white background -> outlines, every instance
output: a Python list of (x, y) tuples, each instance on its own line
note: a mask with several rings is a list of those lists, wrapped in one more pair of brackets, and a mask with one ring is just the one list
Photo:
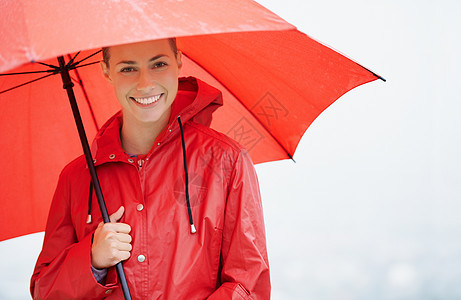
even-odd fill
[[(274, 162), (257, 166), (264, 206), (274, 299), (444, 299), (461, 299), (461, 117), (461, 102), (458, 95), (461, 46), (461, 2), (453, 0), (428, 1), (393, 0), (389, 1), (331, 0), (318, 1), (284, 0), (260, 0), (261, 3), (309, 35), (323, 42), (386, 78), (387, 82), (375, 81), (347, 93), (323, 113), (306, 132), (292, 161)], [(0, 242), (0, 299), (29, 299), (28, 283), (44, 235), (40, 233), (11, 240)]]

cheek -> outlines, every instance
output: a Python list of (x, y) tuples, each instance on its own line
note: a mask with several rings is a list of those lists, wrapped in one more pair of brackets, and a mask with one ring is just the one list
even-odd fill
[(165, 84), (167, 85), (169, 90), (177, 90), (178, 88), (178, 78), (179, 74), (174, 70), (170, 70), (172, 71), (169, 71), (167, 76), (165, 76)]
[(122, 80), (116, 80), (113, 85), (115, 90), (117, 94), (124, 94), (126, 93), (130, 90), (133, 85), (133, 83), (125, 78)]

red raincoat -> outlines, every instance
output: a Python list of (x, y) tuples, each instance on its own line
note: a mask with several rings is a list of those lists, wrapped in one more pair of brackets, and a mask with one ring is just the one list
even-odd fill
[[(122, 150), (119, 133), (122, 119), (120, 113), (111, 118), (100, 131), (94, 141), (92, 151), (109, 214), (114, 212), (123, 204), (126, 212), (120, 221), (131, 225), (132, 247), (131, 256), (123, 265), (133, 299), (270, 299), (270, 284), (263, 218), (258, 183), (252, 162), (246, 150), (224, 135), (208, 128), (212, 112), (222, 104), (221, 92), (194, 78), (180, 79), (179, 92), (174, 102), (169, 125), (158, 137), (153, 148), (144, 159), (134, 160)], [(31, 281), (31, 293), (35, 299), (123, 299), (122, 291), (117, 282), (115, 268), (109, 268), (105, 285), (101, 285), (96, 281), (90, 268), (91, 260), (90, 256), (92, 236), (97, 226), (102, 220), (95, 195), (91, 200), (93, 220), (91, 224), (86, 224), (89, 202), (90, 177), (83, 157), (78, 157), (62, 171), (50, 210), (43, 248), (36, 265)], [(176, 117), (179, 113), (184, 124), (192, 215), (198, 232), (191, 234), (184, 191), (185, 181), (180, 131)]]

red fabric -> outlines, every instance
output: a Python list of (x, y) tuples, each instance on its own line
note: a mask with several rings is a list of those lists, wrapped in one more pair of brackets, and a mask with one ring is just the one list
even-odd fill
[[(199, 112), (210, 113), (206, 108), (220, 99), (220, 92), (201, 82), (190, 78), (180, 81), (180, 88), (197, 86), (198, 92), (194, 101), (189, 105), (191, 93), (179, 93), (172, 112), (180, 112), (184, 128), (190, 184), (190, 197), (192, 212), (197, 233), (191, 235), (184, 190), (184, 174), (180, 132), (176, 118), (171, 117), (171, 122), (147, 157), (141, 169), (120, 147), (119, 129), (121, 125), (121, 115), (117, 114), (106, 123), (97, 136), (92, 148), (104, 196), (110, 215), (122, 205), (126, 208), (121, 221), (131, 225), (132, 245), (131, 257), (123, 264), (133, 299), (243, 299), (270, 299), (270, 282), (260, 195), (256, 175), (247, 151), (226, 136), (194, 121)], [(35, 299), (122, 299), (122, 293), (110, 269), (106, 286), (98, 285), (91, 272), (90, 263), (91, 236), (101, 219), (95, 197), (93, 197), (93, 223), (86, 224), (90, 178), (82, 156), (68, 165), (62, 172), (53, 200), (47, 225), (43, 250), (39, 257), (31, 282), (31, 292)], [(147, 258), (144, 262), (138, 262), (137, 257), (142, 254)], [(145, 208), (141, 211), (135, 209), (140, 202)]]
[[(7, 0), (0, 3), (0, 71), (17, 72), (44, 70), (44, 66), (26, 62), (39, 61), (56, 65), (58, 61), (53, 56), (84, 50), (76, 59), (83, 58), (108, 45), (177, 36), (178, 47), (183, 53), (182, 76), (194, 76), (202, 79), (223, 92), (223, 107), (216, 111), (210, 126), (234, 139), (247, 149), (254, 163), (285, 159), (292, 157), (303, 134), (317, 116), (343, 94), (357, 86), (376, 79), (375, 75), (351, 60), (300, 32), (291, 25), (253, 1), (241, 0), (223, 1), (219, 0), (169, 1), (162, 3), (161, 18), (157, 7), (144, 0), (120, 1), (112, 5), (106, 1), (60, 1), (59, 6), (53, 1), (27, 1)], [(67, 162), (82, 152), (69, 104), (59, 75), (55, 75), (0, 95), (0, 138), (2, 142), (0, 156), (9, 158), (0, 161), (0, 229), (0, 240), (44, 230), (47, 213), (59, 173)], [(75, 93), (89, 140), (93, 139), (103, 122), (120, 109), (111, 87), (102, 76), (99, 64), (71, 70)], [(46, 73), (0, 77), (0, 92)], [(82, 63), (101, 60), (100, 54)]]
[(111, 1), (77, 0), (61, 1), (58, 6), (55, 0), (1, 0), (0, 5), (0, 60), (0, 73), (32, 61), (41, 61), (79, 50), (86, 50), (119, 44), (173, 37), (240, 32), (294, 29), (292, 25), (254, 1), (250, 0), (236, 0), (226, 1), (218, 0), (162, 1), (161, 6), (158, 1), (148, 0)]

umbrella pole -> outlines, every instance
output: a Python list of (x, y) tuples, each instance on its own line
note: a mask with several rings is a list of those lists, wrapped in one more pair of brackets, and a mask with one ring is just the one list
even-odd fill
[[(94, 190), (97, 198), (104, 223), (110, 222), (108, 212), (104, 200), (102, 192), (93, 161), (91, 153), (86, 135), (73, 90), (74, 85), (71, 81), (69, 73), (69, 68), (65, 63), (64, 59), (61, 55), (58, 59), (60, 67), (60, 72), (63, 83), (63, 88), (66, 89), (79, 135), (87, 163), (94, 186)], [(125, 300), (131, 300), (131, 296), (122, 264), (122, 262), (116, 263), (116, 270), (120, 281)]]

